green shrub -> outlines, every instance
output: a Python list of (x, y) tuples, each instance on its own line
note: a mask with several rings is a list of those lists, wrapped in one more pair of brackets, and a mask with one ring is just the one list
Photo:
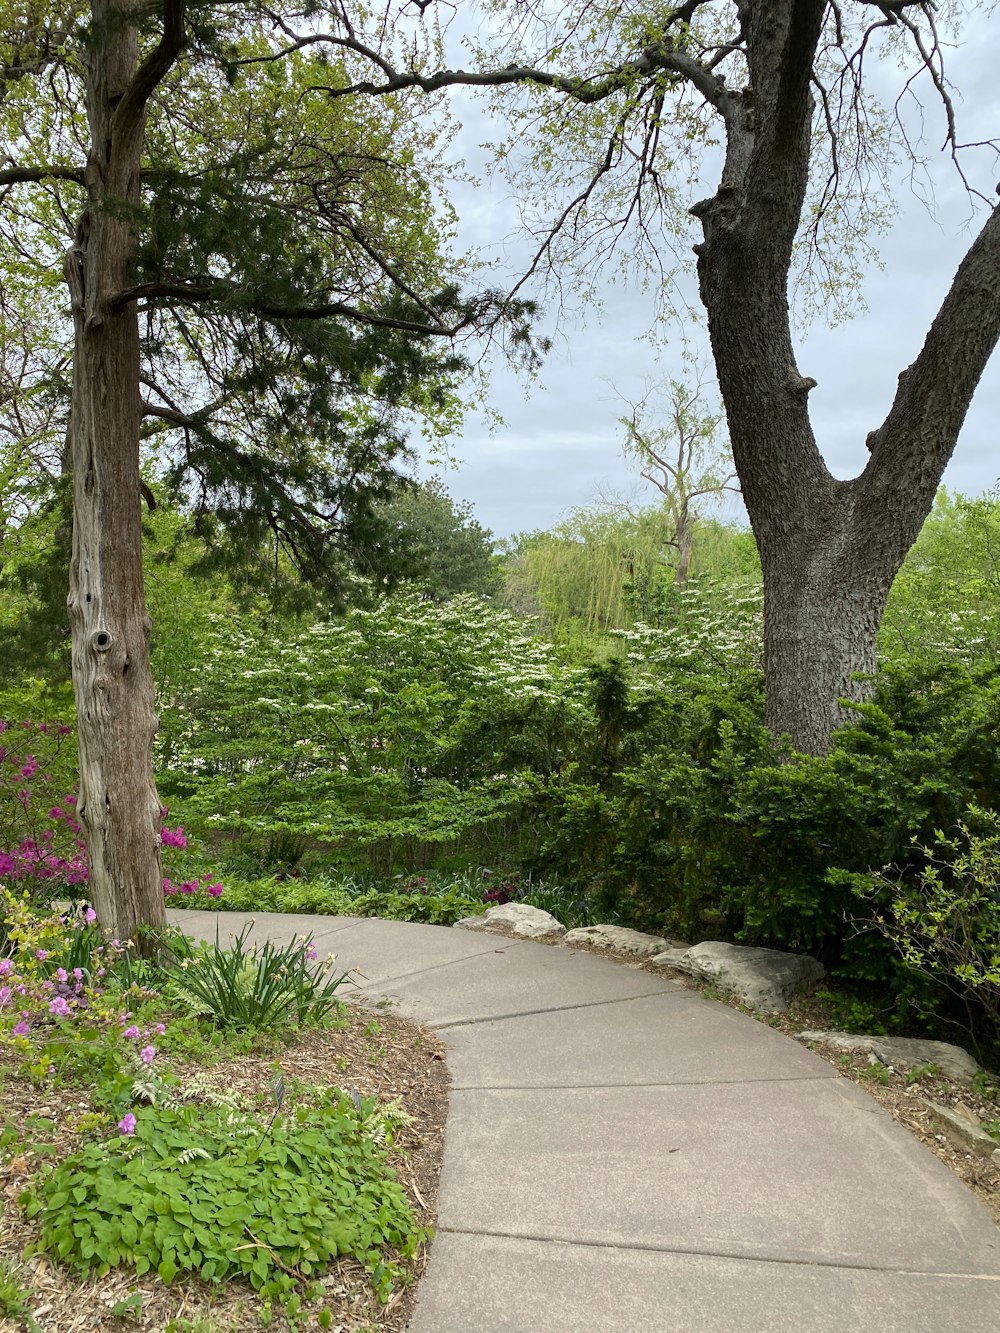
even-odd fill
[(153, 1269), (167, 1283), (180, 1273), (198, 1273), (209, 1282), (242, 1275), (262, 1294), (287, 1294), (300, 1279), (317, 1273), (341, 1256), (351, 1256), (368, 1269), (383, 1300), (399, 1275), (394, 1256), (410, 1257), (425, 1236), (417, 1226), (403, 1192), (387, 1164), (386, 1152), (368, 1131), (351, 1098), (332, 1088), (317, 1106), (300, 1106), (265, 1135), (257, 1117), (218, 1106), (139, 1108), (129, 1137), (88, 1144), (33, 1181), (22, 1200), (30, 1217), (38, 1216), (41, 1247), (88, 1275), (127, 1264), (140, 1276)]
[(323, 878), (302, 881), (273, 879), (249, 882), (232, 882), (227, 886), (225, 899), (216, 905), (224, 910), (301, 913), (382, 918), (448, 925), (462, 918), (485, 910), (481, 889), (470, 887), (466, 881), (448, 882), (439, 887), (436, 883), (427, 893), (405, 889), (400, 885), (374, 885), (366, 881), (340, 877), (336, 880)]
[(918, 848), (925, 861), (915, 873), (890, 872), (873, 877), (883, 891), (879, 898), (881, 908), (876, 919), (885, 936), (897, 947), (906, 967), (943, 985), (965, 1004), (985, 1012), (996, 1036), (1000, 1040), (1000, 815), (971, 806), (966, 821), (960, 822), (950, 836), (937, 830), (930, 846)]

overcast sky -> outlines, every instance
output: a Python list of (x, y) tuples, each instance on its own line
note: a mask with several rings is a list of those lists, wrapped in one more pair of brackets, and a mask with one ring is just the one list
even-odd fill
[[(573, 508), (615, 493), (655, 499), (622, 458), (620, 417), (628, 402), (640, 399), (650, 378), (680, 372), (680, 357), (668, 350), (658, 356), (649, 335), (656, 316), (655, 296), (635, 283), (602, 286), (603, 308), (554, 320), (552, 307), (541, 325), (556, 341), (534, 384), (497, 364), (491, 378), (490, 401), (506, 422), (493, 432), (482, 414), (471, 413), (450, 448), (459, 465), (442, 476), (453, 496), (472, 502), (479, 520), (498, 535), (553, 526)], [(913, 360), (964, 253), (987, 215), (982, 207), (976, 215), (949, 159), (943, 155), (931, 164), (934, 216), (908, 179), (900, 178), (896, 224), (878, 245), (884, 268), (870, 267), (860, 294), (868, 308), (852, 320), (832, 328), (817, 320), (798, 342), (798, 370), (819, 382), (809, 397), (814, 427), (828, 465), (837, 476), (854, 476), (866, 463), (865, 435), (882, 422), (894, 394), (897, 374)], [(960, 140), (971, 141), (1000, 136), (995, 60), (997, 20), (979, 19), (962, 46), (948, 53), (947, 72), (955, 88)], [(516, 276), (531, 248), (516, 241), (517, 212), (505, 186), (456, 187), (463, 245), (487, 251), (493, 284)], [(1000, 412), (1000, 355), (995, 355), (980, 385), (944, 483), (971, 496), (993, 488), (1000, 475), (997, 447)], [(453, 103), (463, 122), (461, 150), (473, 161), (481, 139), (495, 136), (487, 106), (473, 94), (460, 93)], [(975, 154), (966, 165), (972, 183), (992, 197), (1000, 172), (991, 151)], [(944, 139), (940, 111), (927, 99), (927, 122), (931, 151)], [(883, 87), (894, 90), (903, 83), (898, 70), (886, 70)]]

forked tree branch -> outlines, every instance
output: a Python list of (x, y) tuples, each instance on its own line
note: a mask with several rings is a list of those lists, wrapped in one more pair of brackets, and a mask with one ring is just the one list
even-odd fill
[(882, 425), (867, 437), (872, 456), (860, 481), (866, 495), (877, 508), (903, 475), (911, 485), (927, 490), (928, 509), (941, 475), (953, 451), (974, 391), (1000, 336), (1000, 210), (998, 205), (963, 259), (915, 361), (901, 373), (894, 401)]

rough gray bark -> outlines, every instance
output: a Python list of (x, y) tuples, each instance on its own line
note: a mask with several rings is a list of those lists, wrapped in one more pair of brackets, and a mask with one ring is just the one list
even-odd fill
[[(670, 122), (664, 99), (683, 84), (696, 91), (721, 122), (725, 164), (717, 191), (690, 209), (703, 225), (704, 241), (697, 247), (699, 280), (736, 466), (764, 570), (767, 716), (770, 727), (804, 752), (823, 753), (843, 715), (837, 699), (863, 697), (867, 689), (851, 675), (875, 669), (875, 636), (890, 586), (930, 509), (976, 386), (1000, 334), (1000, 209), (994, 211), (960, 268), (917, 360), (902, 376), (889, 417), (869, 436), (870, 464), (856, 481), (838, 482), (826, 469), (810, 424), (807, 399), (815, 381), (799, 373), (793, 352), (787, 295), (793, 242), (801, 222), (814, 141), (812, 90), (827, 0), (734, 0), (727, 20), (720, 4), (687, 0), (658, 14), (647, 45), (622, 65), (579, 76), (521, 62), (479, 73), (448, 70), (429, 75), (394, 70), (380, 58), (375, 81), (361, 81), (331, 92), (389, 94), (416, 87), (429, 91), (457, 84), (495, 86), (530, 83), (581, 103), (596, 104), (627, 91), (632, 105), (652, 116), (650, 144), (659, 143), (660, 128)], [(856, 8), (870, 28), (903, 25), (940, 96), (948, 93), (913, 15), (926, 19), (930, 8), (914, 0), (869, 5)], [(635, 153), (635, 126), (623, 113), (592, 183), (618, 154), (637, 163), (636, 201), (662, 166), (654, 147)], [(862, 61), (841, 48), (847, 85), (833, 92), (851, 103)], [(590, 197), (586, 187), (558, 218), (556, 229), (576, 219)], [(748, 62), (746, 86), (730, 88), (720, 70), (742, 70), (735, 51)], [(827, 133), (837, 135), (829, 102), (825, 108)], [(846, 3), (835, 14), (836, 32), (842, 34)], [(948, 142), (957, 148), (950, 102)], [(547, 33), (549, 51), (560, 45)]]
[(807, 188), (813, 108), (809, 82), (825, 6), (822, 0), (746, 4), (750, 85), (738, 94), (720, 84), (704, 88), (725, 122), (728, 153), (717, 193), (693, 207), (706, 237), (699, 249), (698, 272), (735, 460), (764, 571), (767, 722), (774, 732), (789, 734), (796, 749), (822, 754), (843, 715), (838, 698), (864, 699), (871, 687), (851, 676), (875, 670), (875, 638), (889, 589), (930, 508), (976, 385), (1000, 333), (1000, 209), (995, 211), (961, 267), (915, 365), (902, 375), (895, 403), (883, 426), (868, 439), (873, 458), (862, 476), (851, 482), (836, 481), (824, 465), (810, 425), (806, 398), (816, 382), (799, 374), (792, 347), (787, 289), (794, 240)]
[(127, 284), (133, 237), (123, 206), (138, 204), (145, 103), (169, 62), (177, 31), (167, 15), (164, 43), (139, 67), (136, 32), (126, 19), (130, 0), (94, 0), (87, 107), (91, 145), (84, 177), (88, 199), (65, 263), (75, 329), (71, 431), (74, 502), (73, 547), (68, 601), (80, 764), (78, 812), (90, 864), (89, 894), (101, 923), (122, 939), (132, 938), (137, 924), (160, 927), (165, 920), (159, 847), (162, 810), (153, 779), (151, 748), (157, 725), (149, 652), (151, 624), (145, 610), (141, 551), (139, 448), (141, 406), (139, 391), (140, 344), (135, 304), (115, 301)]

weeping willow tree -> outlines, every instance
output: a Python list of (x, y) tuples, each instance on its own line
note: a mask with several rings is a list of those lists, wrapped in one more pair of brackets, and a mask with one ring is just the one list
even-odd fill
[(580, 508), (551, 530), (518, 539), (503, 568), (504, 601), (522, 614), (537, 615), (545, 629), (556, 634), (573, 625), (591, 634), (627, 628), (635, 618), (637, 592), (663, 578), (673, 579), (669, 549), (664, 540), (664, 516), (655, 508), (632, 513), (610, 508)]

